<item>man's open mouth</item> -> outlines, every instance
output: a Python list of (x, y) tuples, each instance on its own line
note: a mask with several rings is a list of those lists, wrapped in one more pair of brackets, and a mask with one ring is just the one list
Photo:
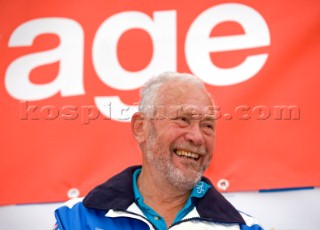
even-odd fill
[(189, 158), (196, 160), (198, 160), (200, 157), (200, 155), (196, 153), (187, 151), (186, 150), (174, 149), (174, 153), (180, 157), (184, 157)]

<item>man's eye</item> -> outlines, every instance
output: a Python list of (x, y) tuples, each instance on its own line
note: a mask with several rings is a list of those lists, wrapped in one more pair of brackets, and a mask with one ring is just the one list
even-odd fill
[(207, 129), (214, 130), (214, 125), (209, 123), (205, 123), (207, 124), (203, 124), (203, 128), (204, 127)]
[(189, 121), (189, 119), (188, 118), (184, 116), (179, 116), (181, 117), (177, 117), (176, 120), (182, 123), (188, 123)]
[(208, 128), (213, 129), (213, 125), (209, 124), (205, 126)]
[(189, 120), (185, 117), (182, 117), (178, 118), (182, 121), (188, 122), (187, 121)]

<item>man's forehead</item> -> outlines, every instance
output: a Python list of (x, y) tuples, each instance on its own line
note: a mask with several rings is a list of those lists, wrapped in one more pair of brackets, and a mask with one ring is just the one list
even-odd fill
[(200, 85), (194, 84), (178, 79), (164, 83), (159, 89), (158, 94), (158, 99), (157, 99), (160, 104), (166, 104), (164, 105), (175, 103), (183, 104), (187, 100), (191, 99), (204, 100), (209, 98), (208, 91)]
[(209, 117), (215, 114), (215, 109), (213, 105), (209, 106), (202, 106), (183, 104), (185, 105), (167, 105), (157, 106), (154, 110), (156, 116), (169, 117), (173, 118), (179, 116), (183, 115), (193, 117), (199, 116), (204, 117)]

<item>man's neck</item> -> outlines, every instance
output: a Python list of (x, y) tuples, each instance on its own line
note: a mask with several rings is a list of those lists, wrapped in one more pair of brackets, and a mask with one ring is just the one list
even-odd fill
[(151, 172), (144, 168), (138, 178), (137, 184), (140, 192), (144, 199), (145, 204), (149, 206), (165, 219), (167, 226), (170, 226), (173, 222), (178, 212), (183, 208), (187, 201), (190, 195), (191, 191), (180, 190), (166, 181), (162, 176), (158, 176), (154, 174), (155, 172)]

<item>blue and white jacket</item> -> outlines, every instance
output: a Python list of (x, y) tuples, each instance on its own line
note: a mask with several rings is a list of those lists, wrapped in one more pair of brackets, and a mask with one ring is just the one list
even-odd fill
[[(141, 166), (134, 166), (125, 170), (104, 183), (95, 188), (84, 198), (77, 198), (69, 201), (55, 211), (56, 221), (56, 229), (63, 230), (81, 230), (85, 229), (100, 230), (156, 230), (155, 226), (146, 218), (135, 202), (133, 187), (133, 172)], [(264, 230), (254, 218), (238, 211), (216, 190), (209, 180), (204, 177), (201, 179), (212, 186), (203, 197), (198, 200), (193, 210), (186, 215), (181, 221), (170, 226), (169, 230)]]

